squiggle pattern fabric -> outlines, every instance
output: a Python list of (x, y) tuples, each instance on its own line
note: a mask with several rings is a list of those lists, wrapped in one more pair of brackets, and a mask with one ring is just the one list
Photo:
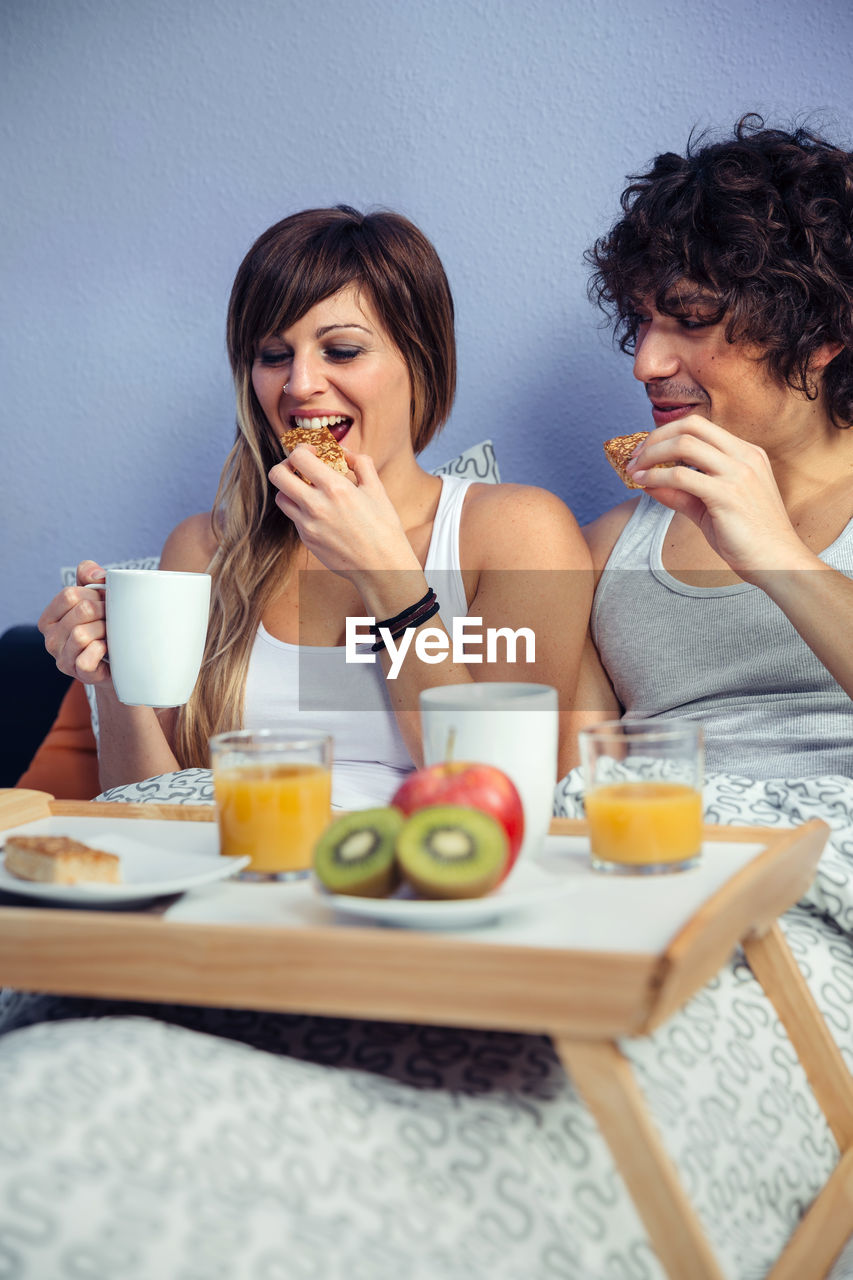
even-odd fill
[[(662, 1280), (663, 1274), (605, 1144), (545, 1037), (233, 1011), (6, 993), (0, 998), (0, 1279), (22, 1280), (387, 1280)], [(729, 1280), (762, 1280), (839, 1156), (789, 1042), (742, 956), (738, 956), (653, 1037), (624, 1043), (652, 1113)], [(853, 1068), (853, 786), (841, 778), (790, 784), (709, 779), (708, 804), (711, 820), (781, 825), (821, 815), (833, 826), (832, 843), (808, 899), (782, 917), (784, 931), (846, 1060)], [(192, 803), (205, 796), (206, 771), (184, 771), (108, 797)], [(558, 809), (575, 817), (580, 811), (579, 781), (573, 775), (559, 788)], [(832, 1280), (853, 1280), (852, 1248), (834, 1269)]]

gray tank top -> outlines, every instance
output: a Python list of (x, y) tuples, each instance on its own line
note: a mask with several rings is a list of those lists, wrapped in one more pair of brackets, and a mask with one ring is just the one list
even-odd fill
[[(592, 634), (627, 718), (678, 717), (702, 722), (705, 733), (706, 769), (758, 779), (790, 779), (828, 775), (853, 776), (853, 704), (783, 614), (763, 591), (744, 582), (722, 587), (697, 587), (679, 582), (663, 568), (661, 549), (673, 513), (644, 494), (614, 547), (597, 588), (592, 613)], [(819, 557), (827, 564), (853, 578), (853, 520)]]

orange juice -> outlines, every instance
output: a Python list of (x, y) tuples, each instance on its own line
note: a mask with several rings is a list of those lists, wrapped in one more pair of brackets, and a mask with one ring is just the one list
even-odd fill
[(313, 763), (256, 763), (214, 770), (214, 783), (222, 856), (251, 856), (250, 870), (269, 873), (309, 870), (316, 840), (328, 824), (331, 816), (331, 775), (328, 769)]
[(680, 863), (696, 857), (700, 851), (702, 839), (702, 802), (700, 792), (688, 785), (666, 782), (642, 781), (601, 785), (587, 794), (585, 801), (593, 857), (603, 862), (634, 865)]

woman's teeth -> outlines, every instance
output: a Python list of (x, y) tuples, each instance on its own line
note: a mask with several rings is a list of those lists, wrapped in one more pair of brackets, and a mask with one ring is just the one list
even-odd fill
[(314, 416), (310, 417), (302, 417), (294, 416), (295, 426), (306, 429), (314, 429), (322, 427), (330, 427), (343, 424), (349, 420), (341, 415), (333, 415), (318, 417)]

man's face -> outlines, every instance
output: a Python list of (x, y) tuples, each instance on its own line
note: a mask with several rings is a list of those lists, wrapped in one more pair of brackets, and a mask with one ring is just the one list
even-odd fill
[(672, 292), (673, 314), (659, 312), (647, 298), (639, 303), (636, 312), (638, 318), (633, 369), (634, 376), (645, 385), (656, 427), (691, 413), (699, 414), (740, 437), (765, 446), (781, 438), (787, 425), (795, 427), (815, 412), (815, 404), (768, 373), (759, 348), (740, 341), (728, 342), (725, 335), (725, 319), (715, 320), (715, 299), (687, 284)]

